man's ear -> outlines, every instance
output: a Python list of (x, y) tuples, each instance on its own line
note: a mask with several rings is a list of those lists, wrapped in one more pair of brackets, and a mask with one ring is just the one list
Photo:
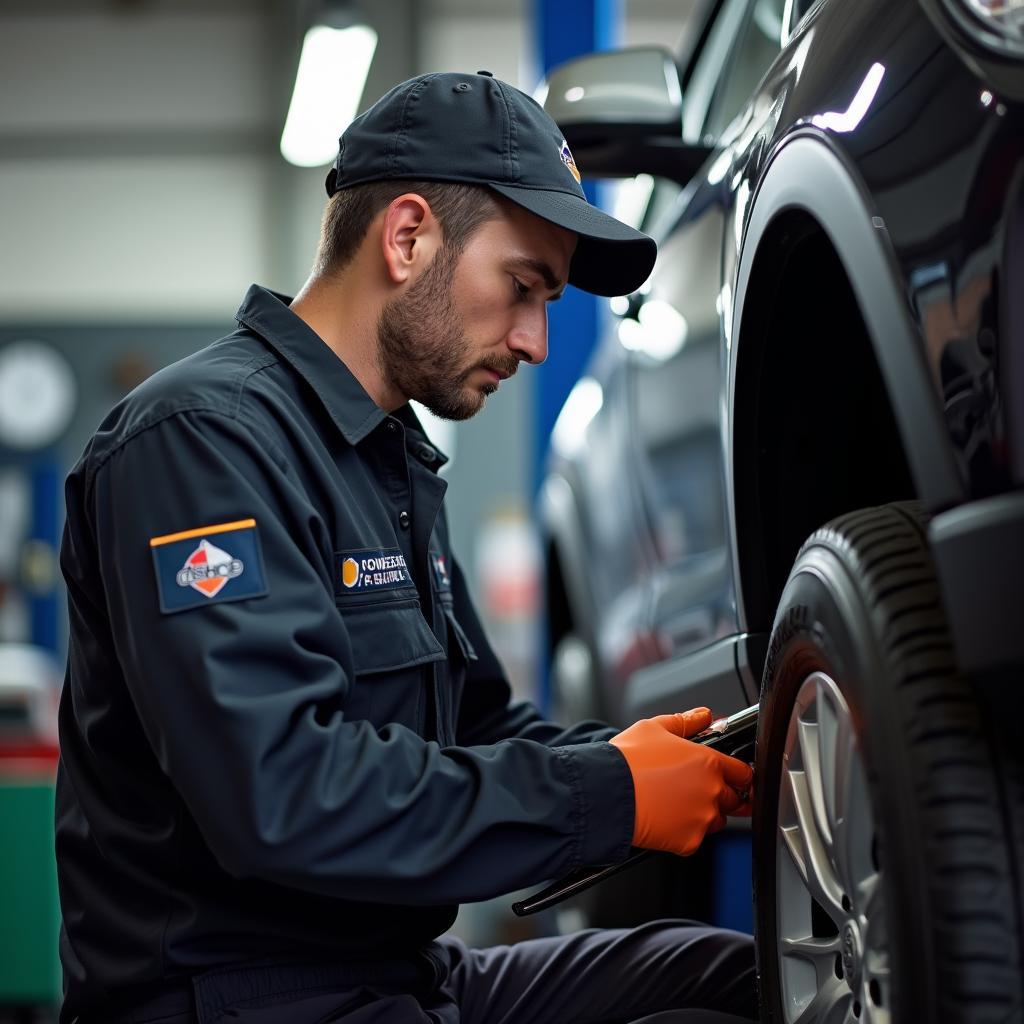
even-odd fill
[(384, 212), (381, 233), (381, 248), (387, 275), (394, 284), (406, 284), (431, 262), (441, 242), (441, 228), (426, 199), (414, 193), (408, 193), (396, 198)]

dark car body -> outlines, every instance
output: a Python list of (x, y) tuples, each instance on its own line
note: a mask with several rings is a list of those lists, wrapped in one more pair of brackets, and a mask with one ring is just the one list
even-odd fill
[[(964, 28), (954, 0), (821, 0), (817, 3), (723, 0), (682, 74), (683, 121), (678, 174), (671, 174), (672, 142), (656, 169), (641, 146), (631, 168), (620, 158), (610, 173), (660, 173), (669, 198), (643, 226), (659, 239), (659, 259), (648, 282), (599, 344), (580, 388), (591, 390), (581, 416), (570, 395), (564, 414), (575, 440), (554, 444), (542, 493), (552, 649), (576, 637), (592, 660), (594, 710), (617, 722), (704, 703), (725, 714), (756, 701), (766, 642), (786, 577), (803, 540), (831, 517), (860, 508), (916, 497), (931, 515), (930, 539), (961, 669), (995, 679), (1024, 666), (1024, 79), (1024, 55), (1000, 51)], [(562, 124), (584, 172), (610, 150), (606, 138)], [(692, 176), (687, 166), (703, 145), (706, 157)]]

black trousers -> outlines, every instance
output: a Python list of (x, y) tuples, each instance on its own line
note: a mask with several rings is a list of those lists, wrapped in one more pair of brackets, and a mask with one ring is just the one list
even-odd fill
[(231, 967), (196, 976), (190, 985), (153, 996), (132, 1007), (100, 1013), (94, 1019), (109, 1024), (384, 1024), (682, 1024), (743, 1024), (756, 1018), (754, 947), (750, 936), (680, 920), (659, 920), (630, 929), (590, 929), (569, 935), (528, 940), (514, 945), (472, 949), (456, 937), (444, 936), (431, 946), (432, 958), (439, 966), (431, 982), (422, 986), (394, 981), (339, 984), (332, 980), (329, 966)]

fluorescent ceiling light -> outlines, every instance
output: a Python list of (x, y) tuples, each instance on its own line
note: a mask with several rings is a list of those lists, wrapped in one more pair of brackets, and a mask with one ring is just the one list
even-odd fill
[(367, 25), (356, 25), (339, 29), (318, 25), (309, 29), (304, 40), (294, 89), (280, 145), (282, 155), (292, 164), (304, 167), (320, 166), (331, 162), (337, 153), (339, 137), (355, 117), (377, 43), (377, 33)]

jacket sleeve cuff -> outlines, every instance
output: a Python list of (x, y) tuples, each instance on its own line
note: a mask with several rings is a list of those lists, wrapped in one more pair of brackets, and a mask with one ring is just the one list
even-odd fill
[(577, 854), (571, 868), (621, 862), (630, 852), (635, 820), (635, 796), (632, 776), (624, 756), (611, 743), (600, 741), (555, 748), (571, 778), (574, 797), (573, 819), (577, 838)]

